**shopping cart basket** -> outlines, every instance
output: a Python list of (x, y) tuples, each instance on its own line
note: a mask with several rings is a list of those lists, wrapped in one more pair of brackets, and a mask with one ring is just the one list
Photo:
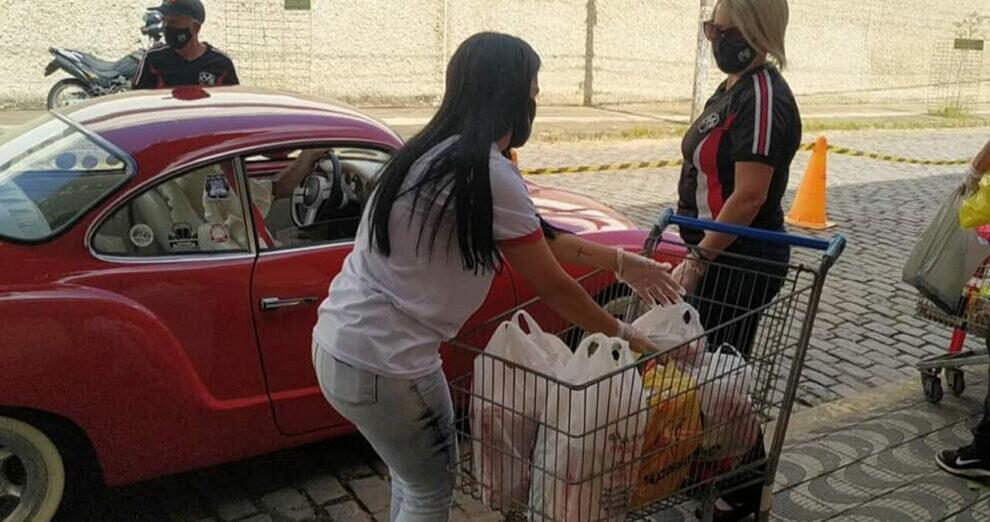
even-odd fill
[[(765, 304), (751, 309), (739, 306), (739, 295), (710, 298), (688, 296), (697, 309), (719, 310), (730, 318), (669, 352), (648, 355), (601, 378), (575, 385), (483, 352), (497, 326), (523, 310), (536, 319), (542, 329), (572, 343), (584, 333), (536, 298), (457, 337), (445, 357), (463, 357), (457, 366), (475, 369), (450, 381), (453, 399), (460, 412), (455, 423), (460, 457), (455, 469), (460, 489), (510, 518), (564, 521), (633, 520), (651, 517), (697, 500), (701, 517), (710, 521), (716, 499), (735, 490), (762, 486), (761, 519), (769, 515), (772, 487), (826, 274), (845, 248), (842, 236), (826, 241), (675, 216), (668, 209), (650, 232), (643, 254), (652, 255), (672, 236), (662, 234), (671, 224), (824, 251), (818, 266), (787, 264), (726, 254), (707, 265), (706, 278), (735, 278), (726, 292), (757, 293), (759, 285), (776, 284), (781, 290)], [(645, 306), (610, 273), (596, 272), (579, 279), (592, 296), (629, 321), (645, 311)], [(751, 327), (752, 349), (747, 363), (714, 368), (695, 358), (702, 340), (733, 338)], [(526, 400), (506, 396), (509, 388), (526, 390)], [(720, 411), (716, 404), (734, 404)], [(717, 397), (729, 397), (732, 401), (718, 402)]]
[[(953, 332), (948, 349), (948, 353), (923, 359), (916, 364), (921, 376), (923, 392), (926, 399), (932, 403), (939, 403), (944, 395), (941, 375), (943, 372), (952, 395), (959, 397), (964, 393), (966, 385), (962, 368), (975, 365), (983, 367), (990, 363), (990, 278), (990, 258), (987, 258), (976, 272), (961, 296), (958, 311), (953, 314), (947, 313), (925, 297), (919, 296), (917, 307), (918, 316), (952, 328)], [(985, 350), (963, 350), (968, 333), (984, 338)]]

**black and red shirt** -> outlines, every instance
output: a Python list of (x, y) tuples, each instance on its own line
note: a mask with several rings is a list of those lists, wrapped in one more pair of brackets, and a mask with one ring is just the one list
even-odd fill
[(133, 89), (161, 89), (185, 86), (200, 86), (205, 87), (238, 85), (239, 81), (233, 62), (227, 55), (206, 43), (208, 49), (203, 55), (193, 60), (186, 60), (169, 46), (162, 46), (149, 49), (143, 59), (133, 82)]
[[(703, 219), (717, 219), (724, 204), (734, 191), (736, 162), (757, 162), (772, 166), (774, 171), (767, 199), (752, 222), (751, 227), (780, 231), (784, 224), (781, 201), (788, 184), (790, 165), (800, 145), (802, 134), (802, 123), (797, 105), (789, 86), (775, 67), (764, 65), (748, 73), (729, 89), (723, 83), (707, 102), (703, 113), (691, 126), (682, 142), (684, 163), (680, 179), (678, 214)], [(698, 244), (704, 236), (702, 231), (682, 230), (683, 239), (690, 244)]]

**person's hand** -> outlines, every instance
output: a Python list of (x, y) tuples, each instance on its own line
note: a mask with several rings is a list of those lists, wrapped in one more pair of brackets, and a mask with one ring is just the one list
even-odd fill
[(964, 194), (974, 194), (979, 188), (979, 183), (983, 176), (971, 165), (966, 178), (963, 184), (965, 190)]
[(672, 275), (674, 281), (681, 285), (688, 294), (693, 293), (701, 277), (705, 271), (705, 265), (693, 254), (685, 257), (682, 263), (675, 268)]
[(305, 166), (310, 170), (314, 168), (317, 161), (326, 155), (332, 149), (326, 148), (319, 148), (317, 149), (307, 149), (302, 151), (298, 157), (297, 161), (301, 164)]
[(629, 324), (620, 322), (619, 337), (628, 342), (630, 349), (634, 352), (642, 354), (657, 353), (660, 349), (646, 336), (636, 328)]
[(617, 277), (619, 281), (627, 284), (645, 301), (649, 303), (672, 304), (678, 302), (686, 292), (684, 288), (676, 282), (670, 271), (671, 265), (664, 263), (660, 263), (652, 259), (617, 249), (616, 253)]

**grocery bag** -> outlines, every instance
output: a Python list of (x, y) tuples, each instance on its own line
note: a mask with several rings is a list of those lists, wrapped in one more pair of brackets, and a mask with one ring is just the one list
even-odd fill
[(752, 449), (760, 433), (759, 422), (754, 412), (751, 395), (753, 388), (753, 372), (748, 362), (735, 348), (728, 344), (723, 344), (713, 353), (705, 354), (697, 379), (701, 406), (704, 435), (701, 446), (703, 459), (718, 460), (742, 456)]
[(700, 446), (702, 434), (701, 411), (695, 381), (687, 374), (677, 369), (675, 365), (662, 366), (650, 363), (643, 378), (643, 385), (652, 414), (646, 430), (638, 482), (632, 503), (634, 508), (639, 508), (667, 498), (676, 493), (691, 471), (692, 457)]
[(625, 341), (596, 334), (584, 339), (559, 375), (560, 381), (574, 386), (557, 385), (549, 387), (548, 404), (533, 453), (533, 480), (530, 498), (531, 518), (561, 520), (576, 522), (604, 520), (623, 520), (629, 510), (638, 475), (638, 464), (649, 415), (634, 355)]
[(648, 337), (658, 348), (661, 354), (672, 351), (671, 355), (683, 367), (689, 367), (697, 365), (700, 361), (700, 356), (706, 350), (705, 330), (700, 320), (700, 315), (694, 307), (684, 301), (668, 306), (656, 306), (633, 322), (632, 326)]
[[(560, 370), (571, 355), (569, 348), (558, 338), (542, 331), (537, 323), (526, 312), (518, 312), (512, 319), (500, 325), (490, 340), (483, 355), (475, 359), (471, 410), (472, 452), (474, 473), (481, 486), (483, 503), (492, 509), (511, 510), (525, 507), (529, 496), (531, 472), (530, 461), (539, 423), (547, 401), (548, 374), (552, 375)], [(527, 327), (528, 333), (521, 326)]]
[(962, 189), (957, 189), (940, 209), (915, 246), (904, 267), (902, 278), (947, 313), (955, 315), (958, 311), (962, 294), (966, 284), (990, 253), (990, 247), (978, 235), (976, 231), (962, 228), (959, 221), (959, 211), (963, 195)]
[(962, 202), (959, 212), (959, 217), (961, 226), (968, 229), (975, 228), (990, 223), (990, 176), (985, 176), (980, 179), (977, 191)]

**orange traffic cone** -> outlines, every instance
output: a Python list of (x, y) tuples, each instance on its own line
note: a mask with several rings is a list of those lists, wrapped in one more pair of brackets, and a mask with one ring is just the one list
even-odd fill
[(827, 221), (827, 200), (826, 196), (827, 176), (827, 153), (828, 145), (825, 136), (820, 136), (816, 141), (806, 173), (795, 198), (794, 203), (785, 221), (789, 224), (811, 229), (820, 230), (831, 228), (834, 224)]

